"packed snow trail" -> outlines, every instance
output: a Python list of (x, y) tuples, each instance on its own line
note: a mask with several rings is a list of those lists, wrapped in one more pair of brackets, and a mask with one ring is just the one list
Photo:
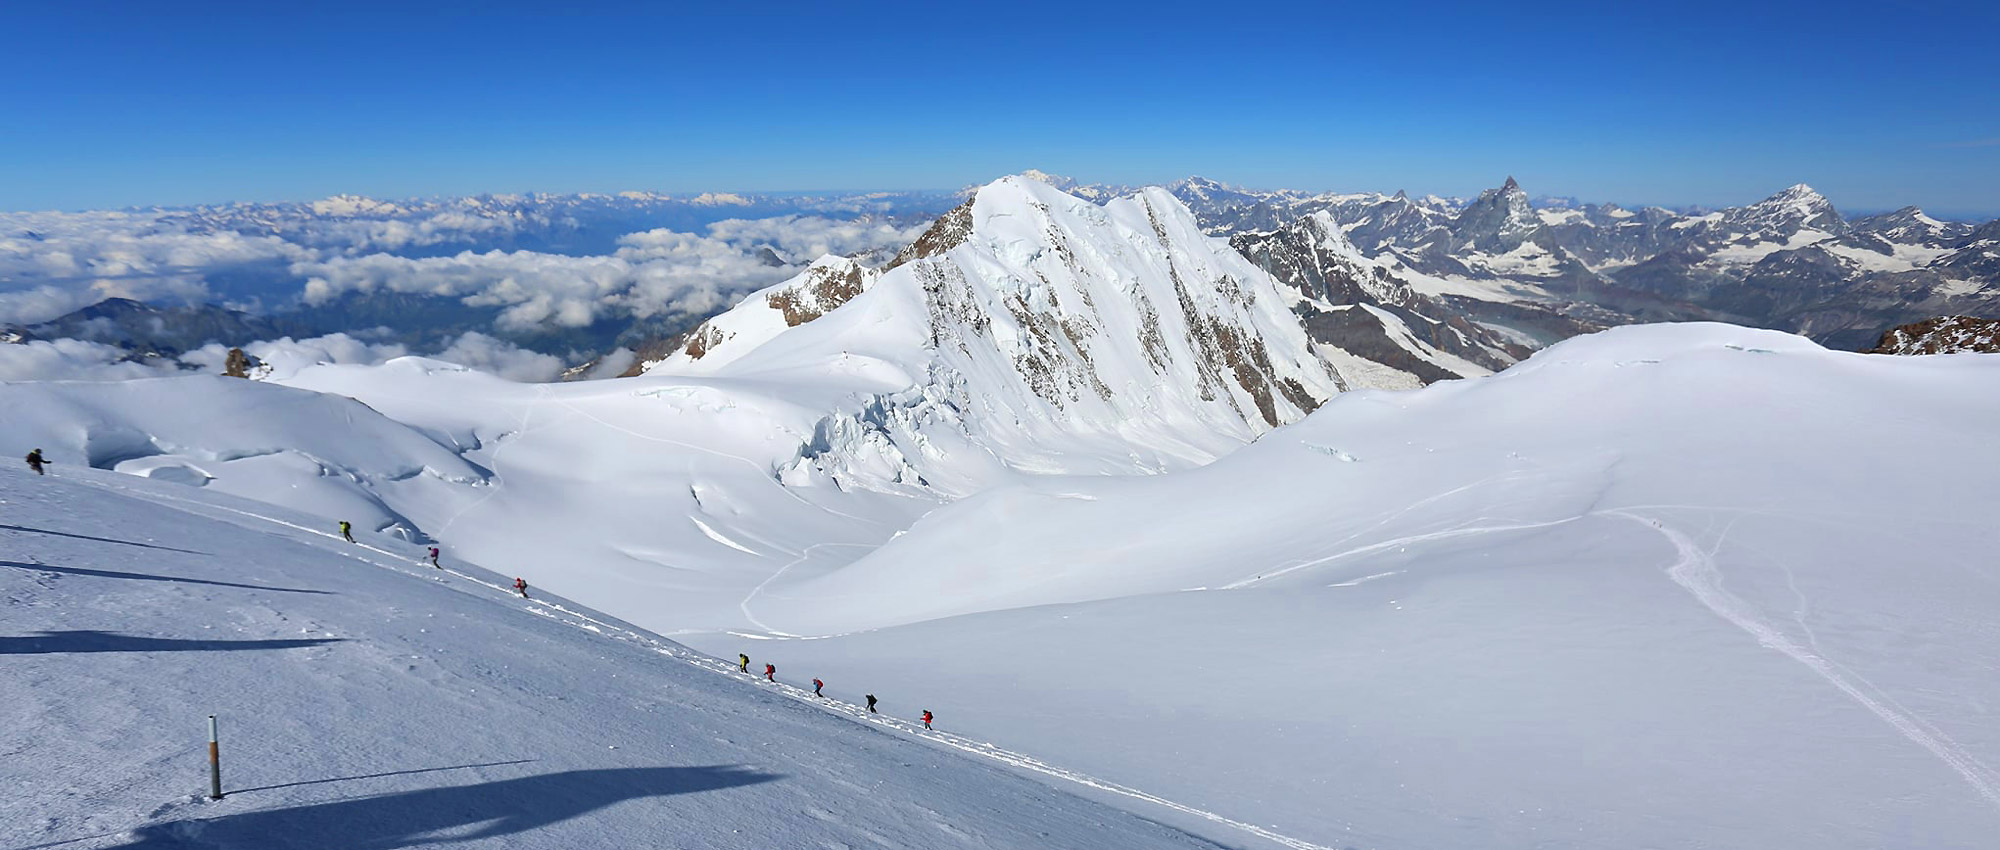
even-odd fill
[(1832, 661), (1800, 645), (1761, 619), (1751, 607), (1725, 589), (1711, 552), (1706, 552), (1688, 535), (1657, 520), (1624, 510), (1609, 510), (1601, 513), (1642, 524), (1661, 534), (1676, 549), (1677, 560), (1667, 568), (1668, 576), (1715, 614), (1756, 638), (1758, 643), (1799, 662), (1894, 728), (1898, 733), (1945, 762), (1990, 803), (2000, 809), (2000, 776), (1948, 737), (1917, 718), (1889, 706), (1862, 690), (1867, 680), (1841, 672)]
[[(922, 729), (917, 723), (867, 711), (862, 707), (814, 695), (810, 689), (766, 681), (759, 675), (742, 673), (736, 665), (570, 607), (558, 598), (522, 598), (511, 584), (493, 581), (453, 567), (424, 567), (429, 561), (377, 546), (363, 538), (350, 544), (340, 534), (257, 512), (118, 485), (113, 477), (100, 480), (94, 475), (70, 480), (158, 503), (173, 503), (176, 509), (200, 515), (207, 510), (221, 511), (239, 519), (268, 524), (322, 538), (333, 544), (325, 549), (386, 570), (413, 577), (437, 580), (437, 572), (456, 577), (509, 600), (520, 599), (524, 611), (600, 637), (635, 645), (700, 669), (749, 682), (821, 711), (938, 744), (978, 758), (1162, 808), (1261, 838), (1291, 850), (1336, 850), (1120, 784), (1056, 766), (1035, 757), (946, 732)], [(359, 553), (372, 553), (385, 559), (378, 560)]]

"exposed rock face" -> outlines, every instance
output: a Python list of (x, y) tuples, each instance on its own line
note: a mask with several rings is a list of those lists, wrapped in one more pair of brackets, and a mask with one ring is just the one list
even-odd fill
[[(1425, 383), (1498, 371), (1528, 355), (1530, 348), (1496, 334), (1445, 301), (1418, 293), (1387, 267), (1365, 256), (1348, 238), (1329, 212), (1320, 210), (1270, 233), (1235, 233), (1230, 243), (1298, 295), (1293, 308), (1300, 316), (1311, 339)], [(1380, 386), (1378, 370), (1341, 368), (1337, 361), (1335, 367), (1349, 387)]]
[(977, 197), (968, 200), (943, 215), (923, 234), (895, 256), (882, 270), (886, 272), (913, 260), (931, 257), (948, 251), (962, 243), (970, 236), (972, 229), (972, 209)]
[(811, 321), (840, 306), (862, 292), (872, 274), (851, 260), (843, 261), (836, 259), (815, 264), (807, 270), (802, 280), (766, 294), (767, 304), (782, 313), (787, 326), (796, 326)]
[(232, 348), (227, 352), (224, 376), (249, 379), (251, 370), (258, 364), (255, 358), (250, 356), (240, 348)]
[(1527, 195), (1510, 175), (1500, 188), (1486, 191), (1464, 209), (1453, 223), (1456, 237), (1455, 249), (1471, 248), (1489, 253), (1500, 254), (1515, 250), (1539, 229), (1540, 223), (1531, 209)]
[(2000, 353), (2000, 320), (1963, 316), (1946, 316), (1905, 325), (1889, 330), (1869, 353), (1907, 355), (1966, 353)]

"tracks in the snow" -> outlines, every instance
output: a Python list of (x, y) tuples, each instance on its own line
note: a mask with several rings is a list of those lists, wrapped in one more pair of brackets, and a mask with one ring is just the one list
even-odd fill
[[(1329, 846), (1317, 844), (1151, 794), (1142, 790), (1050, 764), (1029, 755), (944, 732), (923, 729), (919, 723), (867, 712), (863, 707), (814, 696), (810, 690), (781, 683), (768, 683), (739, 671), (735, 665), (624, 625), (607, 622), (551, 599), (521, 599), (523, 610), (602, 637), (639, 646), (666, 657), (721, 675), (744, 680), (788, 698), (841, 717), (958, 750), (969, 755), (1110, 794), (1139, 801), (1262, 838), (1290, 850), (1336, 850)], [(348, 544), (338, 534), (270, 516), (221, 505), (120, 486), (111, 480), (70, 479), (157, 503), (171, 503), (193, 514), (214, 511), (323, 538), (334, 545), (331, 550), (371, 565), (418, 578), (435, 578), (441, 572), (504, 599), (518, 598), (515, 589), (451, 567), (435, 568), (419, 564), (412, 553), (397, 553), (365, 542)], [(382, 561), (362, 553), (381, 555)]]
[(1676, 549), (1678, 560), (1667, 568), (1668, 576), (1712, 612), (1756, 638), (1759, 644), (1799, 662), (1895, 729), (1901, 735), (1939, 758), (1969, 783), (1988, 802), (2000, 808), (2000, 775), (1926, 721), (1892, 704), (1893, 700), (1865, 679), (1850, 672), (1764, 621), (1751, 606), (1725, 589), (1712, 552), (1703, 550), (1689, 535), (1659, 521), (1625, 510), (1608, 510), (1601, 513), (1639, 523), (1663, 535)]

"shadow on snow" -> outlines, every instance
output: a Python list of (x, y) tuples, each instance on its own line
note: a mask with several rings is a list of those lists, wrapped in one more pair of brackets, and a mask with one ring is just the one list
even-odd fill
[(363, 775), (301, 781), (243, 789), (234, 789), (227, 792), (234, 795), (310, 785), (371, 779), (477, 768), (506, 766), (533, 763), (535, 759), (516, 759), (518, 760), (393, 771)]
[(227, 640), (156, 638), (92, 630), (43, 631), (34, 636), (0, 637), (0, 655), (115, 652), (230, 651), (249, 650), (270, 650), (309, 647), (340, 641), (340, 638), (264, 640)]
[(0, 524), (0, 530), (7, 530), (40, 534), (124, 545), (189, 554), (213, 556), (211, 553), (182, 549), (156, 544), (79, 534), (14, 525)]
[(350, 850), (392, 850), (434, 843), (456, 843), (514, 835), (585, 815), (621, 801), (695, 793), (773, 781), (782, 776), (739, 766), (701, 766), (577, 770), (466, 785), (426, 789), (151, 825), (135, 830), (131, 841), (113, 850), (192, 850), (196, 848), (346, 848)]
[(332, 591), (308, 589), (277, 587), (221, 581), (148, 574), (51, 565), (34, 562), (0, 561), (0, 566), (57, 573), (106, 578), (171, 582), (263, 590), (292, 593), (328, 594)]

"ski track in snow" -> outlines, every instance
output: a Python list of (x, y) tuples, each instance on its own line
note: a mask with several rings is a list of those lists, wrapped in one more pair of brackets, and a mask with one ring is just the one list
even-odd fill
[[(1658, 521), (1624, 510), (1610, 510), (1601, 512), (1645, 525), (1664, 536), (1677, 550), (1677, 561), (1666, 569), (1670, 578), (1718, 616), (1757, 638), (1759, 644), (1779, 652), (1806, 666), (1913, 742), (1941, 759), (1996, 808), (2000, 808), (2000, 776), (1934, 727), (1908, 711), (1862, 677), (1795, 641), (1759, 618), (1749, 605), (1723, 588), (1722, 577), (1711, 552), (1706, 552), (1687, 535)], [(1865, 691), (1883, 695), (1879, 701)]]
[[(979, 758), (1172, 810), (1262, 838), (1291, 850), (1331, 850), (1335, 848), (1298, 839), (1261, 827), (1160, 797), (1135, 788), (1056, 766), (1028, 755), (948, 733), (922, 729), (919, 723), (867, 712), (863, 707), (814, 696), (809, 689), (765, 681), (753, 675), (747, 677), (758, 686), (834, 715), (946, 746)], [(415, 577), (442, 581), (435, 573), (451, 575), (510, 600), (518, 596), (513, 587), (500, 585), (450, 567), (418, 569), (413, 558), (364, 542), (348, 544), (336, 533), (240, 509), (124, 487), (109, 480), (68, 479), (156, 503), (175, 503), (191, 514), (214, 510), (324, 538), (339, 545), (331, 549), (366, 564)], [(608, 639), (639, 645), (660, 655), (714, 673), (740, 679), (747, 676), (729, 662), (661, 641), (650, 634), (608, 623), (547, 599), (523, 599), (523, 610)], [(390, 560), (383, 562), (352, 551), (372, 552)], [(862, 546), (866, 544), (817, 544)]]
[[(739, 604), (739, 608), (748, 622), (772, 635), (785, 638), (808, 638), (809, 636), (794, 634), (775, 629), (762, 621), (751, 612), (750, 605), (766, 588), (780, 579), (786, 571), (810, 559), (814, 551), (821, 548), (848, 547), (872, 549), (877, 548), (875, 544), (840, 543), (835, 542), (813, 544), (807, 547), (793, 560), (787, 563), (753, 588)], [(832, 637), (832, 635), (824, 635), (818, 637)]]
[(1264, 573), (1222, 586), (1224, 590), (1243, 589), (1294, 572), (1349, 557), (1411, 544), (1473, 535), (1551, 527), (1577, 521), (1584, 517), (1581, 515), (1546, 521), (1505, 525), (1463, 527), (1405, 536), (1364, 546), (1309, 560), (1271, 572)]
[[(1447, 490), (1406, 505), (1401, 508), (1380, 514), (1374, 523), (1329, 545), (1339, 546), (1378, 530), (1417, 509), (1441, 501), (1450, 497), (1488, 484), (1510, 480), (1521, 476), (1515, 472), (1504, 472), (1494, 476)], [(1258, 574), (1221, 587), (1225, 590), (1240, 589), (1252, 586), (1266, 579), (1354, 554), (1361, 550), (1344, 550), (1333, 555), (1315, 559), (1291, 562), (1275, 571)]]
[(1400, 574), (1404, 572), (1403, 570), (1392, 570), (1385, 572), (1377, 573), (1346, 581), (1329, 584), (1328, 587), (1346, 587), (1357, 586), (1367, 582)]

